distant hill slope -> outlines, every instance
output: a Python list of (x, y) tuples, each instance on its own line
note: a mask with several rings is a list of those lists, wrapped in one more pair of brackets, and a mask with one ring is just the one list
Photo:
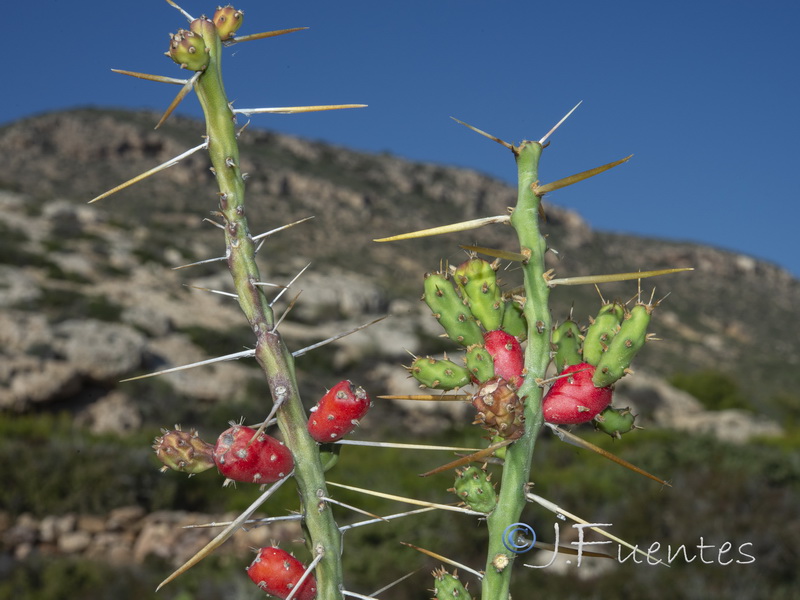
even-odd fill
[[(198, 144), (204, 131), (201, 122), (173, 117), (160, 131), (152, 131), (158, 116), (145, 112), (81, 109), (32, 117), (0, 128), (0, 188), (18, 195), (0, 214), (0, 262), (5, 264), (7, 279), (20, 268), (35, 285), (45, 285), (52, 276), (63, 294), (78, 285), (104, 293), (103, 281), (133, 277), (133, 261), (171, 266), (220, 255), (223, 251), (218, 230), (201, 221), (217, 207), (206, 155), (199, 153), (160, 174), (91, 207), (84, 206), (90, 198)], [(515, 250), (508, 228), (496, 226), (465, 234), (402, 243), (374, 244), (372, 238), (503, 212), (515, 202), (515, 189), (473, 171), (411, 162), (386, 155), (372, 155), (250, 128), (241, 136), (243, 168), (248, 174), (248, 216), (254, 233), (312, 215), (316, 219), (270, 240), (264, 252), (263, 268), (270, 277), (284, 281), (309, 261), (316, 276), (345, 273), (368, 277), (379, 293), (370, 306), (377, 311), (397, 299), (414, 300), (420, 295), (423, 272), (436, 269), (442, 260), (459, 263), (464, 255), (457, 244), (472, 243)], [(696, 271), (643, 282), (647, 295), (655, 284), (657, 298), (670, 294), (655, 318), (654, 329), (663, 341), (651, 344), (636, 365), (662, 375), (698, 369), (714, 369), (733, 375), (758, 409), (780, 394), (796, 397), (800, 379), (800, 326), (796, 317), (800, 299), (800, 283), (784, 270), (753, 258), (695, 244), (592, 231), (576, 214), (558, 208), (546, 199), (548, 239), (559, 253), (551, 262), (561, 276), (692, 266)], [(556, 289), (556, 319), (564, 319), (574, 302), (576, 318), (584, 321), (597, 309), (596, 293), (592, 287)], [(629, 299), (637, 291), (634, 282), (602, 288), (604, 296)], [(511, 286), (517, 283), (513, 269), (503, 276)]]

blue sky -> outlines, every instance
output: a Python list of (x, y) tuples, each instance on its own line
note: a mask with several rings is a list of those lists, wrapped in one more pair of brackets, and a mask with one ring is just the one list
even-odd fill
[[(800, 276), (798, 165), (800, 85), (800, 4), (791, 1), (681, 0), (666, 3), (623, 1), (408, 0), (403, 2), (317, 0), (285, 2), (242, 0), (234, 6), (245, 11), (243, 34), (305, 25), (310, 30), (229, 48), (224, 68), (228, 93), (238, 107), (365, 102), (367, 109), (300, 115), (254, 116), (253, 125), (367, 151), (384, 151), (407, 158), (472, 168), (510, 182), (516, 177), (513, 159), (508, 151), (452, 122), (451, 115), (514, 143), (539, 138), (580, 99), (584, 103), (553, 137), (540, 166), (544, 182), (634, 154), (632, 161), (605, 175), (550, 195), (547, 201), (577, 210), (594, 228), (704, 243), (767, 259)], [(18, 2), (5, 7), (6, 82), (11, 82), (0, 97), (0, 124), (40, 112), (86, 105), (164, 109), (177, 88), (112, 74), (111, 67), (185, 77), (164, 54), (169, 33), (187, 25), (183, 17), (163, 1), (38, 0), (34, 5)], [(216, 3), (185, 0), (180, 4), (191, 14), (212, 13)], [(187, 99), (182, 113), (199, 115), (197, 100)]]

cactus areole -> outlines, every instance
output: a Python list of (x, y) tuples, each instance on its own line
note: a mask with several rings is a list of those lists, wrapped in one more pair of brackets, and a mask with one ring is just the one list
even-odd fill
[(545, 421), (554, 424), (576, 424), (588, 422), (593, 419), (610, 404), (612, 396), (612, 387), (596, 387), (592, 381), (595, 370), (594, 366), (588, 363), (579, 363), (565, 368), (543, 399), (543, 412)]

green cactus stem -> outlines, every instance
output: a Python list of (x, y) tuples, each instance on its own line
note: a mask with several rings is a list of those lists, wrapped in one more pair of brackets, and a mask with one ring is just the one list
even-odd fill
[(594, 425), (596, 430), (601, 431), (616, 439), (621, 439), (622, 435), (640, 427), (635, 425), (636, 414), (634, 416), (629, 408), (616, 408), (609, 406), (594, 418)]
[(502, 325), (505, 306), (497, 283), (495, 266), (484, 260), (479, 258), (471, 258), (457, 267), (454, 272), (454, 279), (473, 316), (486, 331), (498, 330)]
[(612, 302), (603, 305), (586, 332), (583, 345), (583, 361), (596, 366), (607, 349), (609, 345), (620, 329), (620, 325), (625, 315), (624, 307), (620, 303)]
[(315, 570), (320, 599), (341, 599), (342, 575), (340, 558), (341, 550), (341, 537), (328, 504), (319, 502), (319, 498), (328, 496), (323, 470), (316, 444), (307, 432), (305, 412), (298, 391), (293, 358), (275, 327), (275, 317), (261, 286), (257, 285), (261, 280), (255, 257), (255, 244), (250, 233), (245, 213), (245, 187), (240, 165), (234, 116), (224, 89), (221, 72), (221, 39), (212, 21), (202, 20), (199, 28), (209, 56), (209, 63), (197, 82), (195, 88), (206, 118), (208, 150), (219, 187), (219, 208), (223, 218), (229, 269), (232, 275), (240, 306), (256, 336), (255, 357), (265, 372), (274, 402), (281, 404), (277, 412), (278, 423), (285, 443), (302, 469), (296, 469), (295, 478), (302, 505), (307, 544), (315, 556), (323, 555)]
[(567, 366), (578, 364), (584, 362), (581, 351), (580, 330), (578, 325), (575, 321), (568, 319), (556, 327), (552, 335), (552, 344), (555, 350), (554, 362), (559, 373)]
[(639, 303), (635, 306), (622, 324), (619, 331), (612, 341), (596, 366), (593, 382), (597, 387), (605, 387), (611, 385), (623, 377), (630, 366), (634, 357), (643, 346), (646, 340), (648, 327), (653, 306)]
[(521, 342), (527, 340), (527, 324), (525, 320), (522, 307), (519, 303), (512, 299), (508, 299), (504, 301), (505, 307), (503, 314), (503, 320), (501, 329), (514, 336)]
[(468, 372), (475, 381), (482, 383), (487, 381), (495, 376), (495, 372), (493, 358), (482, 344), (469, 347), (465, 356), (465, 361)]
[(434, 578), (434, 588), (435, 596), (434, 600), (472, 600), (472, 596), (470, 596), (465, 586), (460, 580), (457, 573), (451, 574), (443, 568), (434, 570), (432, 574)]
[(497, 504), (497, 495), (491, 482), (491, 475), (484, 470), (474, 466), (469, 466), (462, 470), (457, 470), (454, 487), (449, 490), (457, 495), (469, 509), (488, 514), (494, 510)]
[(451, 281), (446, 274), (438, 273), (426, 274), (424, 282), (424, 292), (423, 299), (447, 334), (452, 340), (466, 347), (475, 344), (483, 343), (483, 337), (480, 328), (472, 315), (458, 295)]
[(538, 180), (538, 164), (543, 146), (537, 142), (525, 141), (513, 148), (518, 170), (518, 200), (511, 216), (511, 224), (517, 232), (521, 252), (526, 258), (522, 265), (526, 301), (523, 310), (528, 327), (525, 360), (527, 375), (517, 394), (524, 400), (524, 433), (507, 449), (497, 508), (488, 518), (489, 542), (485, 575), (482, 581), (482, 599), (505, 600), (509, 597), (511, 574), (516, 556), (503, 545), (503, 532), (510, 525), (519, 522), (525, 503), (525, 488), (529, 481), (532, 458), (535, 443), (543, 424), (541, 401), (542, 390), (535, 381), (544, 378), (550, 359), (551, 319), (548, 306), (549, 290), (545, 277), (544, 257), (546, 249), (546, 242), (539, 229), (538, 215), (542, 199), (534, 193), (533, 187)]
[(439, 389), (447, 391), (462, 387), (470, 383), (470, 375), (467, 369), (447, 359), (437, 359), (429, 357), (417, 357), (408, 368), (412, 376), (424, 386), (433, 389)]

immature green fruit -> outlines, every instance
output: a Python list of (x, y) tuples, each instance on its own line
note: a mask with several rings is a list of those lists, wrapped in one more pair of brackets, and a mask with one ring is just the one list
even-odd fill
[(587, 330), (583, 345), (583, 361), (596, 366), (618, 332), (625, 315), (623, 306), (615, 301), (602, 306), (597, 315)]
[(491, 263), (479, 258), (471, 258), (457, 267), (454, 272), (454, 278), (462, 297), (468, 305), (472, 314), (486, 331), (499, 329), (502, 325), (505, 306), (497, 283), (495, 269)]
[(450, 339), (466, 347), (483, 342), (482, 332), (472, 315), (464, 304), (446, 275), (440, 273), (426, 274), (424, 285), (424, 292), (423, 299), (429, 307)]
[(469, 466), (462, 470), (457, 470), (454, 487), (448, 490), (454, 493), (463, 501), (467, 508), (482, 513), (489, 514), (494, 510), (497, 504), (497, 495), (490, 480), (491, 475), (476, 466)]
[(527, 339), (527, 322), (524, 316), (522, 305), (512, 299), (506, 299), (501, 329), (514, 336), (522, 343)]
[(570, 319), (557, 326), (553, 332), (551, 340), (553, 346), (555, 350), (555, 354), (554, 358), (557, 369), (560, 373), (566, 367), (584, 362), (582, 356), (580, 346), (580, 329), (577, 323)]
[(524, 409), (523, 400), (516, 394), (516, 387), (498, 376), (482, 384), (473, 397), (472, 402), (477, 411), (476, 419), (473, 424), (478, 424), (491, 433), (506, 439), (517, 439), (524, 433)]
[(594, 384), (599, 387), (605, 387), (611, 385), (624, 376), (633, 359), (646, 341), (647, 329), (650, 319), (650, 315), (654, 307), (638, 303), (623, 322), (619, 331), (609, 345), (608, 349), (602, 356), (596, 367), (593, 379)]
[(476, 345), (470, 347), (467, 351), (465, 357), (466, 366), (473, 381), (480, 383), (487, 381), (495, 376), (494, 362), (490, 353), (481, 345)]
[(163, 435), (155, 438), (153, 447), (159, 460), (163, 463), (162, 473), (170, 469), (187, 473), (191, 476), (205, 471), (215, 466), (213, 455), (214, 446), (200, 439), (197, 431), (193, 429), (188, 432), (182, 431), (178, 424), (173, 431), (162, 429)]
[(435, 580), (434, 588), (435, 596), (434, 600), (473, 600), (466, 588), (460, 581), (456, 572), (453, 574), (448, 573), (443, 567), (433, 571), (432, 574)]
[(167, 55), (183, 68), (194, 71), (201, 71), (205, 69), (209, 63), (209, 52), (201, 36), (191, 31), (181, 29), (175, 34), (171, 35), (170, 45)]
[(416, 358), (407, 369), (415, 379), (428, 388), (448, 391), (462, 387), (470, 383), (470, 375), (466, 368), (446, 359), (438, 359), (428, 356)]
[(234, 9), (231, 5), (224, 7), (218, 7), (212, 19), (221, 40), (224, 41), (231, 39), (236, 31), (241, 27), (243, 20), (243, 11)]
[(594, 418), (594, 425), (596, 430), (601, 431), (616, 439), (621, 439), (622, 435), (638, 427), (634, 424), (636, 416), (632, 414), (630, 408), (621, 408), (619, 409), (609, 406)]

